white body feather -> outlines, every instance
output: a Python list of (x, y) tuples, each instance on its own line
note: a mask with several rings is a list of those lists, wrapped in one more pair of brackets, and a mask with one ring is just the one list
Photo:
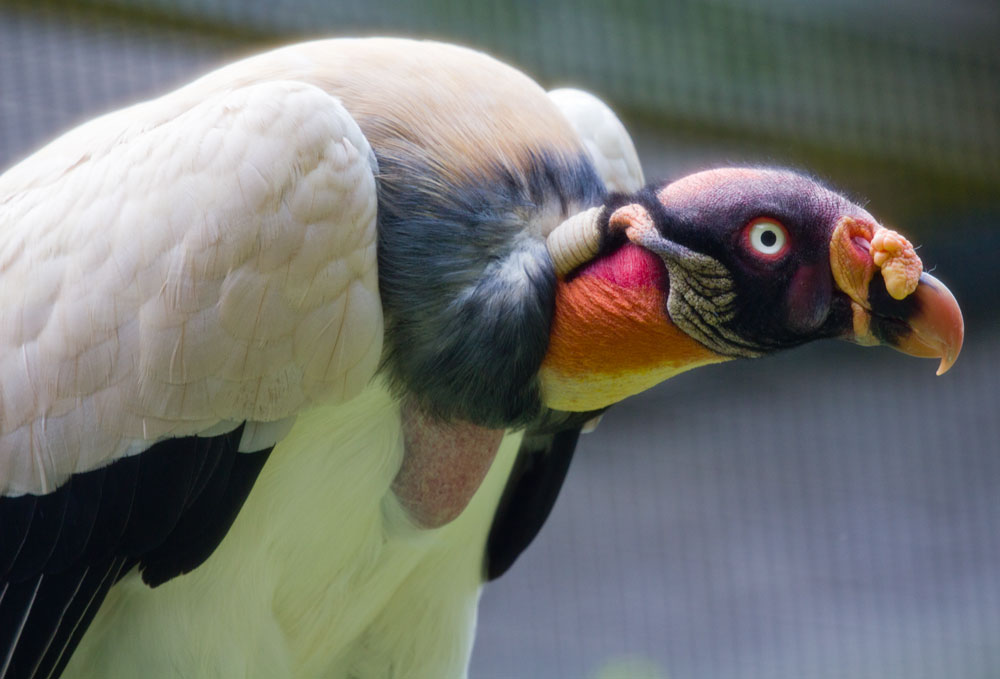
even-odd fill
[(483, 485), (459, 518), (438, 530), (414, 528), (388, 489), (402, 458), (398, 406), (378, 384), (343, 406), (315, 409), (300, 415), (289, 436), (274, 450), (235, 524), (211, 558), (199, 568), (151, 590), (134, 573), (113, 589), (67, 669), (66, 677), (160, 677), (149, 668), (171, 667), (169, 676), (279, 679), (285, 677), (463, 677), (471, 651), (486, 535), (517, 450), (519, 436), (507, 436)]

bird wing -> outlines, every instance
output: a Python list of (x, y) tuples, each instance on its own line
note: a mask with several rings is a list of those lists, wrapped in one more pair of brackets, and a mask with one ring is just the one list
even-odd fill
[(551, 512), (569, 469), (581, 431), (586, 424), (601, 415), (601, 411), (581, 413), (569, 413), (549, 410), (526, 430), (493, 519), (488, 536), (484, 561), (484, 576), (487, 581), (497, 579), (507, 571), (538, 534)]
[[(547, 411), (527, 429), (492, 523), (486, 546), (484, 577), (491, 581), (504, 574), (536, 537), (550, 514), (566, 477), (582, 427), (600, 416), (603, 411), (576, 413)], [(547, 93), (571, 124), (586, 149), (608, 191), (635, 192), (644, 185), (643, 173), (633, 142), (621, 122), (609, 107), (592, 94), (576, 89), (559, 89)]]
[(640, 189), (646, 183), (635, 147), (623, 124), (611, 109), (593, 94), (573, 88), (561, 88), (547, 93), (567, 119), (583, 143), (598, 173), (609, 191), (632, 193)]
[(211, 92), (188, 89), (99, 118), (71, 131), (0, 177), (0, 652), (0, 676), (45, 676), (64, 662), (117, 576), (139, 562), (152, 585), (199, 565), (226, 534), (271, 447), (303, 406), (348, 400), (369, 382), (380, 359), (383, 325), (376, 270), (376, 165), (370, 146), (353, 119), (334, 97), (311, 85), (289, 81), (245, 83)]

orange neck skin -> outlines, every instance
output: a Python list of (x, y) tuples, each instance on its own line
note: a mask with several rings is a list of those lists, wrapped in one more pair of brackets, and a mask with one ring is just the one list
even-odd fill
[(726, 359), (697, 343), (671, 323), (666, 308), (667, 273), (661, 258), (629, 242), (616, 252), (589, 265), (568, 281), (560, 280), (557, 286), (555, 310), (549, 348), (540, 370), (542, 401), (550, 408), (569, 411), (587, 411), (605, 407), (648, 388), (682, 371)]

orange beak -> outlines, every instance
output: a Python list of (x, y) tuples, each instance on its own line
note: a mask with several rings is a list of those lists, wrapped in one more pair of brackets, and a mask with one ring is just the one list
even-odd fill
[(904, 353), (918, 357), (941, 358), (937, 374), (942, 375), (954, 364), (960, 352), (964, 337), (964, 323), (960, 307), (949, 289), (934, 277), (922, 272), (922, 265), (911, 244), (899, 234), (871, 222), (845, 217), (838, 224), (830, 243), (831, 268), (838, 287), (852, 299), (853, 319), (853, 333), (847, 339), (863, 345), (886, 344)]

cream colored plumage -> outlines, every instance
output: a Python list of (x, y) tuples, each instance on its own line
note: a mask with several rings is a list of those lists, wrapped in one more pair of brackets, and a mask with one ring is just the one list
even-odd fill
[(223, 421), (277, 420), (316, 402), (343, 401), (357, 394), (372, 377), (380, 355), (382, 328), (375, 263), (375, 165), (370, 148), (354, 121), (334, 98), (312, 86), (289, 81), (262, 82), (193, 102), (162, 99), (106, 116), (64, 136), (2, 177), (0, 195), (5, 195), (0, 288), (0, 370), (3, 374), (0, 461), (5, 494), (51, 490), (75, 472), (87, 471), (162, 437), (197, 434)]
[(590, 93), (572, 88), (561, 88), (549, 92), (550, 98), (554, 101), (580, 138), (608, 190), (630, 193), (639, 189), (644, 182), (641, 166), (634, 146), (622, 123), (607, 105)]
[[(477, 157), (509, 159), (537, 143), (589, 155), (611, 189), (636, 190), (643, 181), (635, 151), (621, 124), (596, 97), (562, 90), (549, 99), (526, 77), (475, 52), (431, 43), (344, 40), (294, 46), (236, 63), (161, 98), (103, 116), (60, 137), (0, 178), (0, 479), (4, 496), (46, 495), (76, 475), (136, 455), (165, 438), (220, 435), (245, 422), (240, 449), (250, 452), (277, 445), (236, 521), (212, 556), (197, 569), (151, 590), (134, 570), (113, 588), (66, 670), (69, 676), (463, 677), (471, 649), (486, 537), (521, 436), (507, 436), (484, 482), (459, 518), (436, 530), (416, 527), (391, 490), (404, 453), (398, 394), (377, 373), (385, 336), (376, 257), (376, 213), (380, 171), (371, 147), (397, 144), (393, 120), (409, 119), (439, 176), (460, 181), (476, 176)], [(525, 231), (543, 236), (576, 206), (545, 200), (523, 218)], [(471, 77), (486, 75), (496, 99), (458, 112)], [(423, 100), (412, 79), (439, 77), (441, 72), (454, 74)], [(410, 110), (384, 124), (380, 115), (402, 105)]]

